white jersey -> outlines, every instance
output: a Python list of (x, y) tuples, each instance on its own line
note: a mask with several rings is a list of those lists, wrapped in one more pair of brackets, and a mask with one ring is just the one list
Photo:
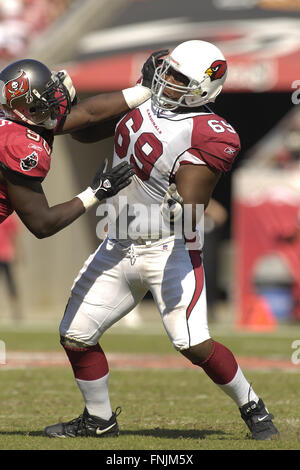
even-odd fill
[(136, 173), (129, 186), (107, 201), (115, 209), (111, 211), (108, 234), (109, 238), (127, 239), (156, 239), (170, 236), (170, 227), (165, 225), (159, 210), (161, 204), (170, 184), (175, 181), (176, 173), (180, 166), (185, 164), (208, 165), (220, 171), (228, 171), (231, 167), (232, 163), (240, 148), (239, 138), (234, 128), (223, 119), (211, 112), (193, 112), (179, 113), (160, 111), (153, 107), (150, 99), (127, 114), (116, 125), (113, 167), (125, 160), (134, 166)]
[(146, 292), (150, 291), (160, 313), (164, 327), (175, 348), (179, 350), (185, 350), (210, 338), (207, 322), (205, 280), (201, 249), (191, 247), (184, 239), (171, 235), (162, 224), (155, 238), (156, 222), (160, 220), (159, 207), (170, 184), (174, 181), (180, 165), (188, 164), (207, 165), (220, 171), (228, 171), (239, 149), (239, 140), (235, 131), (226, 121), (212, 113), (159, 113), (152, 108), (150, 100), (123, 116), (116, 127), (115, 142), (114, 166), (125, 160), (133, 164), (136, 173), (131, 184), (114, 197), (107, 200), (108, 205), (112, 202), (119, 218), (121, 234), (114, 233), (116, 224), (113, 219), (110, 223), (108, 236), (86, 262), (75, 281), (60, 329), (61, 335), (92, 346), (96, 344), (104, 332), (134, 308), (145, 296)]

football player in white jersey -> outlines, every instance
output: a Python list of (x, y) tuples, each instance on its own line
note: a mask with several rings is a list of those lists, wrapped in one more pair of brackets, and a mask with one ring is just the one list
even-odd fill
[[(215, 45), (202, 41), (194, 40), (182, 43), (163, 58), (157, 55), (152, 85), (152, 98), (127, 113), (119, 121), (115, 129), (115, 143), (113, 167), (124, 161), (131, 163), (135, 170), (131, 185), (109, 200), (109, 222), (108, 235), (96, 251), (87, 260), (74, 283), (60, 328), (61, 342), (71, 363), (76, 381), (83, 396), (85, 404), (83, 415), (67, 423), (59, 423), (45, 428), (45, 435), (50, 437), (105, 436), (118, 435), (117, 411), (112, 411), (108, 389), (109, 367), (104, 353), (98, 342), (104, 332), (133, 309), (150, 289), (161, 316), (164, 327), (174, 347), (190, 361), (201, 368), (235, 402), (254, 439), (266, 440), (279, 435), (272, 421), (273, 417), (247, 381), (231, 351), (223, 345), (211, 338), (207, 322), (205, 283), (202, 260), (201, 216), (222, 173), (229, 171), (240, 149), (239, 137), (234, 128), (224, 119), (209, 109), (207, 103), (213, 102), (222, 89), (227, 73), (227, 63), (222, 53)], [(76, 134), (75, 138), (86, 142), (102, 138), (96, 130)]]

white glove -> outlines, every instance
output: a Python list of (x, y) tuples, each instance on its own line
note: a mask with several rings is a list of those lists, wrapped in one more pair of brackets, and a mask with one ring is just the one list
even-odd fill
[(183, 199), (178, 192), (174, 183), (170, 185), (164, 197), (163, 201), (160, 207), (160, 211), (164, 220), (167, 222), (174, 222), (178, 220), (178, 219), (182, 217), (183, 209)]
[(60, 79), (62, 83), (66, 88), (68, 91), (70, 97), (71, 103), (72, 103), (76, 95), (76, 91), (71, 78), (66, 70), (61, 70), (56, 73), (59, 74)]

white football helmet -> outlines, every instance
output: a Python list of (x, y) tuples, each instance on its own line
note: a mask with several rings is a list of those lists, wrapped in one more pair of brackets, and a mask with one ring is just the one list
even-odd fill
[[(208, 42), (197, 40), (191, 40), (182, 43), (175, 48), (163, 61), (156, 69), (154, 75), (152, 85), (152, 101), (155, 106), (161, 109), (174, 110), (179, 106), (188, 107), (195, 107), (203, 105), (210, 102), (214, 102), (216, 97), (221, 91), (227, 75), (227, 65), (226, 60), (221, 51), (214, 45)], [(181, 96), (177, 99), (169, 98), (163, 91), (170, 90), (180, 92)], [(184, 85), (171, 84), (165, 79), (169, 75), (173, 75), (174, 78), (184, 83)]]

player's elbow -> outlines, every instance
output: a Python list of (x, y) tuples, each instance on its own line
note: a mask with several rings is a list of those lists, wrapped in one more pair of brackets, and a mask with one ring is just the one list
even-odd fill
[(38, 224), (33, 225), (28, 227), (32, 234), (38, 239), (43, 239), (49, 237), (55, 233), (56, 232), (51, 225), (46, 222), (43, 222), (43, 221)]
[(51, 234), (45, 231), (43, 232), (44, 231), (41, 231), (37, 232), (33, 232), (34, 236), (38, 239), (43, 239), (49, 237)]
[(40, 232), (30, 229), (31, 233), (38, 239), (40, 239), (44, 238), (42, 234)]
[(53, 233), (46, 229), (41, 229), (37, 230), (31, 230), (31, 231), (36, 238), (39, 239), (43, 239), (48, 237), (52, 235)]

